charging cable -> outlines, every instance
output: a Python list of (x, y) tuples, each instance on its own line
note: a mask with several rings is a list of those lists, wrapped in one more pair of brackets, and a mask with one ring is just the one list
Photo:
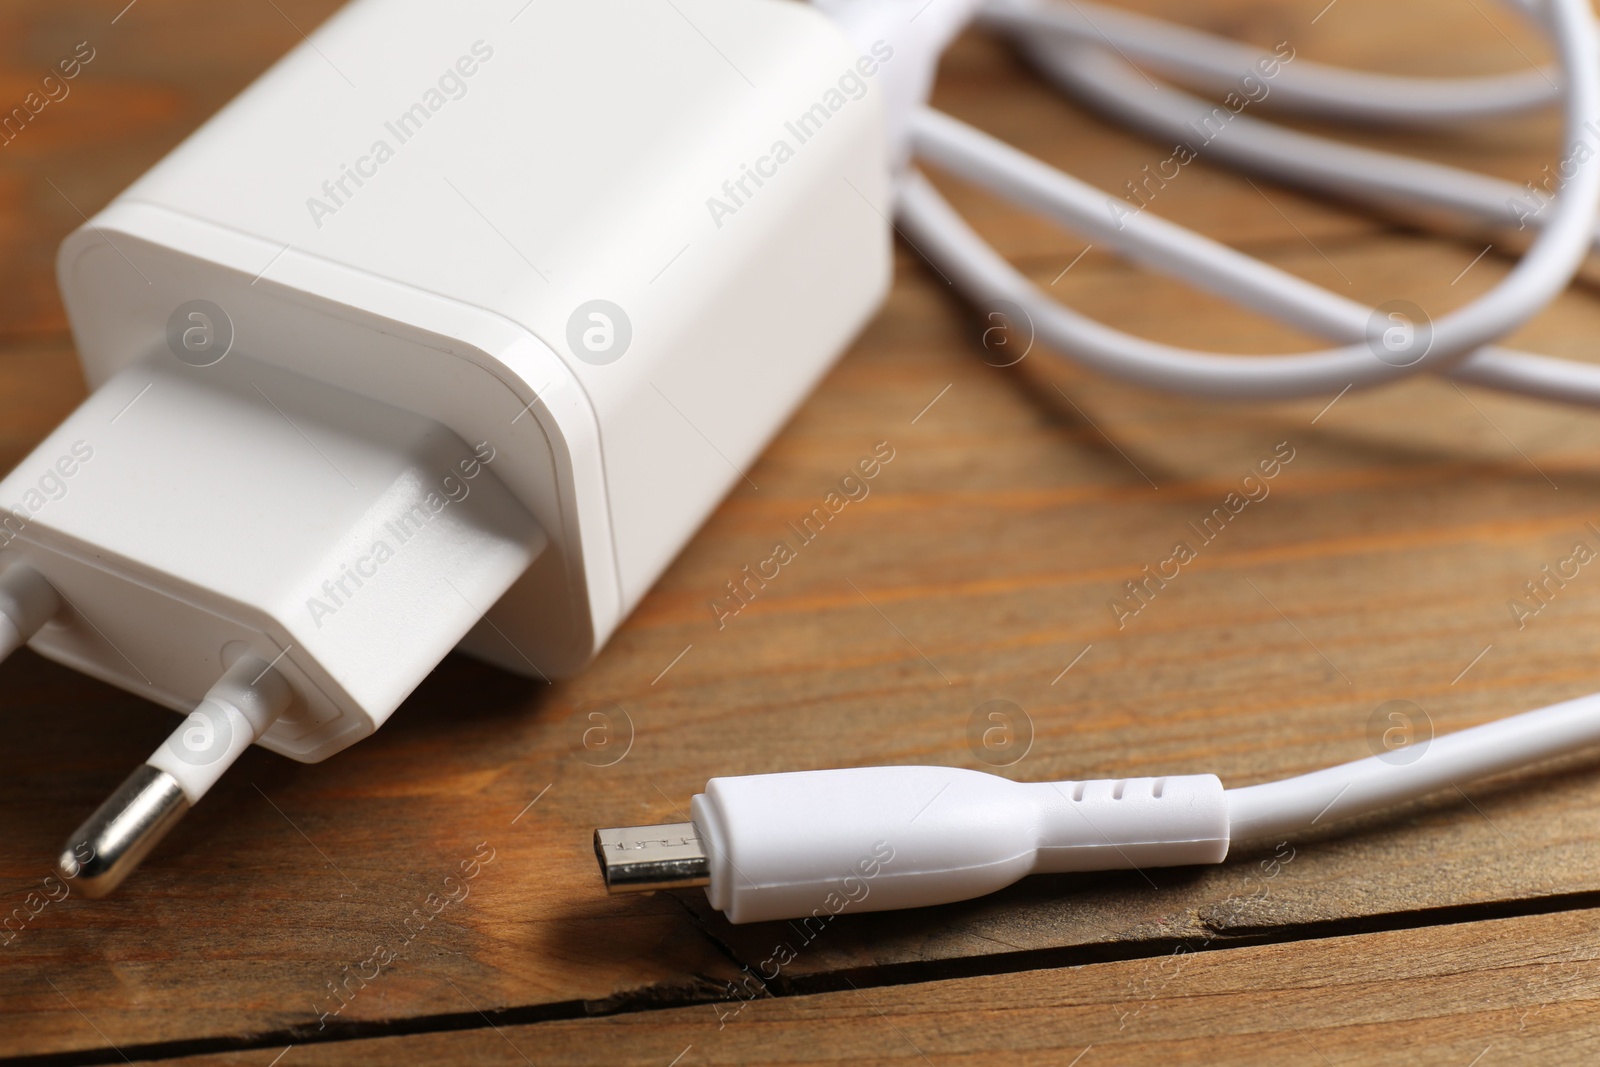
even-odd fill
[(716, 778), (692, 802), (690, 823), (597, 830), (594, 843), (603, 876), (612, 893), (705, 885), (711, 903), (735, 923), (912, 907), (957, 901), (997, 890), (1028, 874), (1133, 869), (1223, 862), (1233, 843), (1284, 838), (1600, 743), (1600, 693), (1434, 738), (1404, 763), (1378, 755), (1275, 782), (1226, 790), (1215, 775), (1039, 783), (1014, 782), (985, 772), (941, 767), (864, 767)]
[[(1202, 91), (1226, 92), (1263, 57), (1245, 45), (1082, 0), (932, 0), (817, 0), (859, 44), (889, 38), (898, 58), (888, 93), (893, 157), (900, 161), (897, 215), (915, 246), (978, 307), (1013, 303), (1059, 355), (1128, 382), (1190, 395), (1259, 401), (1336, 394), (1424, 373), (1551, 400), (1600, 405), (1600, 368), (1495, 346), (1559, 295), (1599, 241), (1600, 157), (1575, 151), (1561, 163), (1559, 187), (1532, 210), (1516, 207), (1524, 189), (1483, 175), (1316, 137), (1238, 114), (1207, 148), (1208, 158), (1380, 209), (1534, 234), (1517, 266), (1489, 292), (1435, 320), (1407, 321), (1397, 334), (1391, 308), (1369, 308), (1144, 211), (1108, 212), (1109, 195), (924, 104), (940, 52), (973, 17), (1007, 37), (1058, 86), (1139, 130), (1182, 141), (1216, 106), (1148, 76), (1145, 66)], [(597, 830), (594, 849), (611, 892), (704, 885), (712, 904), (735, 923), (931, 905), (989, 893), (1031, 873), (1127, 869), (1222, 862), (1235, 843), (1282, 838), (1600, 744), (1600, 693), (1431, 739), (1401, 761), (1378, 755), (1280, 781), (1226, 790), (1214, 774), (1030, 784), (954, 767), (868, 767), (715, 778), (693, 799), (689, 823)], [(1050, 299), (986, 243), (911, 164), (913, 156), (1059, 222), (1147, 267), (1329, 340), (1331, 349), (1266, 356), (1233, 356), (1159, 344), (1107, 326)], [(1271, 98), (1277, 108), (1323, 118), (1396, 126), (1444, 125), (1561, 105), (1565, 144), (1577, 145), (1600, 118), (1600, 54), (1594, 18), (1584, 0), (1512, 2), (1551, 41), (1560, 69), (1480, 78), (1425, 79), (1361, 73), (1303, 61), (1281, 71)]]

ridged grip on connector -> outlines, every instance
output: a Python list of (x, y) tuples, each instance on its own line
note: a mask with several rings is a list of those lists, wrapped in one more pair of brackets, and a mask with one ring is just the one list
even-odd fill
[(1030, 873), (1153, 867), (1221, 862), (1228, 849), (1227, 805), (1220, 780), (1210, 775), (1083, 782), (1019, 783), (977, 771), (932, 767), (875, 767), (712, 779), (692, 804), (692, 820), (711, 858), (710, 902), (733, 922), (826, 917), (843, 912), (887, 910), (963, 900), (995, 891)]
[(1018, 784), (1033, 795), (1041, 816), (1041, 832), (1033, 870), (1037, 874), (1219, 863), (1226, 857), (1230, 836), (1228, 812), (1223, 785), (1215, 775), (1178, 776)]

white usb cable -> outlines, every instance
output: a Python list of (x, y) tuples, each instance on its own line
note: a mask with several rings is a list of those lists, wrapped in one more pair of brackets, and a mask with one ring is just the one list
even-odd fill
[[(1261, 104), (1321, 118), (1382, 125), (1422, 126), (1520, 114), (1554, 104), (1560, 99), (1557, 74), (1544, 68), (1503, 75), (1468, 77), (1417, 77), (1348, 70), (1298, 58), (1273, 76), (1272, 94)], [(1242, 75), (1251, 70), (1262, 56), (1258, 48), (1090, 0), (988, 0), (979, 13), (983, 24), (1011, 35), (1019, 45), (1056, 49), (1064, 37), (1166, 74), (1194, 88), (1220, 95), (1235, 90)], [(1527, 6), (1512, 5), (1527, 14)]]
[(923, 906), (960, 900), (995, 891), (1029, 874), (1221, 863), (1234, 842), (1274, 841), (1600, 743), (1600, 693), (1430, 739), (1400, 760), (1377, 755), (1284, 780), (1226, 790), (1214, 774), (1028, 784), (973, 770), (920, 766), (851, 768), (716, 778), (692, 802), (690, 823), (597, 830), (594, 847), (608, 888), (615, 893), (704, 885), (711, 903), (735, 923)]
[[(1369, 308), (1359, 315), (1341, 314), (1343, 348), (1326, 352), (1272, 357), (1228, 357), (1157, 344), (1098, 325), (1055, 304), (995, 256), (981, 256), (936, 206), (931, 188), (923, 186), (901, 200), (901, 214), (908, 227), (930, 240), (929, 256), (981, 306), (1007, 298), (1027, 311), (1043, 339), (1065, 354), (1100, 370), (1150, 387), (1244, 400), (1335, 394), (1346, 386), (1361, 388), (1419, 372), (1448, 369), (1537, 312), (1565, 288), (1587, 252), (1594, 232), (1594, 203), (1600, 191), (1600, 159), (1574, 157), (1571, 175), (1546, 213), (1549, 219), (1518, 266), (1492, 291), (1415, 332), (1414, 349), (1389, 347), (1379, 359), (1373, 351), (1389, 322)], [(1204, 282), (1205, 272), (1253, 262), (1171, 224), (1159, 224), (1146, 212), (1113, 221), (1102, 194), (951, 119), (923, 112), (913, 130), (918, 153), (1027, 206), (1051, 212), (1074, 226), (1096, 219), (1125, 247), (1159, 229), (1167, 234), (1162, 248), (1146, 246), (1145, 263), (1158, 266), (1182, 237), (1200, 249), (1188, 278)], [(1551, 5), (1553, 38), (1568, 77), (1565, 89), (1565, 141), (1577, 144), (1599, 105), (1600, 61), (1596, 56), (1593, 20), (1586, 8), (1563, 0)], [(1275, 283), (1246, 288), (1233, 279), (1208, 284), (1208, 288), (1271, 312), (1317, 288), (1279, 273)], [(1300, 317), (1298, 324), (1328, 335), (1332, 331)], [(1600, 372), (1577, 364), (1584, 379)], [(1073, 183), (1081, 196), (1068, 196)]]
[[(1389, 210), (1442, 209), (1482, 226), (1531, 228), (1534, 236), (1521, 262), (1490, 292), (1390, 343), (1387, 316), (1144, 211), (1108, 211), (1112, 197), (950, 117), (922, 106), (939, 52), (976, 11), (972, 0), (820, 0), (858, 42), (887, 37), (897, 51), (889, 131), (901, 160), (921, 159), (1056, 220), (1143, 265), (1335, 342), (1324, 352), (1241, 357), (1166, 346), (1113, 329), (1050, 299), (993, 250), (909, 163), (901, 170), (897, 214), (916, 246), (980, 309), (1004, 300), (1023, 309), (1040, 337), (1062, 355), (1109, 375), (1167, 391), (1236, 399), (1277, 399), (1338, 393), (1422, 372), (1552, 400), (1600, 405), (1600, 367), (1493, 347), (1564, 290), (1586, 255), (1599, 246), (1600, 157), (1575, 152), (1562, 162), (1559, 190), (1526, 216), (1507, 206), (1523, 189), (1481, 175), (1298, 133), (1237, 114), (1207, 152), (1229, 164)], [(1380, 755), (1276, 782), (1225, 790), (1215, 775), (1023, 784), (978, 771), (929, 767), (854, 768), (712, 779), (692, 803), (690, 823), (597, 830), (594, 847), (609, 889), (622, 892), (699, 884), (733, 923), (949, 903), (996, 890), (1029, 873), (1124, 869), (1222, 862), (1233, 842), (1281, 838), (1600, 744), (1600, 693), (1432, 739), (1399, 759)], [(1140, 129), (1179, 139), (1215, 106), (1175, 89), (1155, 87), (1129, 60), (1203, 90), (1226, 93), (1261, 57), (1247, 46), (1083, 0), (991, 0), (980, 13), (985, 24), (1011, 36), (1053, 82)], [(1575, 146), (1600, 118), (1600, 55), (1593, 16), (1584, 0), (1534, 0), (1512, 4), (1547, 34), (1560, 60), (1560, 78), (1543, 71), (1483, 78), (1425, 79), (1359, 73), (1302, 61), (1280, 70), (1271, 98), (1276, 106), (1316, 116), (1391, 125), (1453, 124), (1562, 103), (1566, 144)]]

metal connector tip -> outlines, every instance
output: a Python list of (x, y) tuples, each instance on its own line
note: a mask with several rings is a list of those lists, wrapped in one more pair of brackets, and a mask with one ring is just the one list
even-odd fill
[(76, 831), (57, 859), (57, 871), (63, 878), (74, 880), (88, 898), (100, 898), (112, 892), (190, 808), (190, 803), (174, 776), (143, 763)]
[(692, 822), (649, 826), (597, 829), (594, 838), (595, 851), (608, 891), (614, 893), (710, 885), (710, 868), (707, 854)]

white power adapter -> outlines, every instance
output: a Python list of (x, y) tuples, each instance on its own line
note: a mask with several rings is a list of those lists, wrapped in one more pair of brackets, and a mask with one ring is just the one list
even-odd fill
[[(570, 674), (592, 657), (877, 305), (888, 283), (891, 212), (959, 292), (1028, 317), (1044, 342), (1102, 371), (1172, 391), (1263, 399), (1334, 394), (1426, 371), (1537, 396), (1600, 403), (1595, 368), (1493, 347), (1562, 289), (1594, 240), (1600, 160), (1578, 157), (1521, 265), (1493, 289), (1392, 349), (1364, 330), (1393, 320), (1145, 213), (1106, 216), (1103, 194), (923, 105), (940, 52), (976, 12), (979, 0), (552, 0), (491, 0), (458, 9), (421, 0), (356, 0), (62, 245), (59, 277), (93, 395), (0, 485), (0, 656), (27, 642), (40, 653), (189, 715), (69, 841), (57, 863), (91, 895), (108, 893), (252, 742), (305, 762), (322, 759), (374, 731), (452, 647), (535, 677)], [(1600, 693), (1280, 781), (1227, 789), (1211, 774), (1026, 784), (953, 768), (859, 768), (711, 779), (683, 824), (597, 830), (595, 848), (608, 887), (621, 891), (699, 884), (731, 921), (801, 918), (966, 899), (1029, 873), (1221, 862), (1235, 843), (1292, 834), (1600, 743)], [(1243, 359), (1145, 342), (1058, 306), (982, 241), (908, 164), (913, 151), (1146, 263), (1336, 340), (1325, 351)], [(1091, 27), (1077, 0), (990, 0), (983, 12), (1052, 75), (1159, 129), (1181, 120), (1182, 97), (1155, 99), (1086, 50), (1104, 46), (1214, 81), (1245, 61), (1300, 103), (1390, 122), (1541, 105), (1548, 89), (1489, 79), (1451, 86), (1271, 62), (1200, 34), (1112, 13)], [(1215, 148), (1383, 201), (1395, 194), (1499, 218), (1503, 189), (1479, 177), (1278, 132), (1250, 118)], [(1546, 29), (1561, 60), (1569, 144), (1600, 119), (1600, 33), (1582, 0), (1549, 0)]]
[(60, 249), (58, 275), (92, 395), (0, 485), (0, 650), (26, 642), (41, 654), (189, 715), (179, 729), (71, 839), (59, 862), (92, 896), (110, 891), (251, 741), (301, 761), (319, 761), (374, 731), (452, 647), (531, 676), (569, 675), (592, 657), (879, 303), (890, 277), (890, 164), (881, 94), (869, 90), (893, 47), (862, 51), (812, 7), (771, 0), (440, 5), (424, 0), (360, 0), (345, 8), (77, 232)]

